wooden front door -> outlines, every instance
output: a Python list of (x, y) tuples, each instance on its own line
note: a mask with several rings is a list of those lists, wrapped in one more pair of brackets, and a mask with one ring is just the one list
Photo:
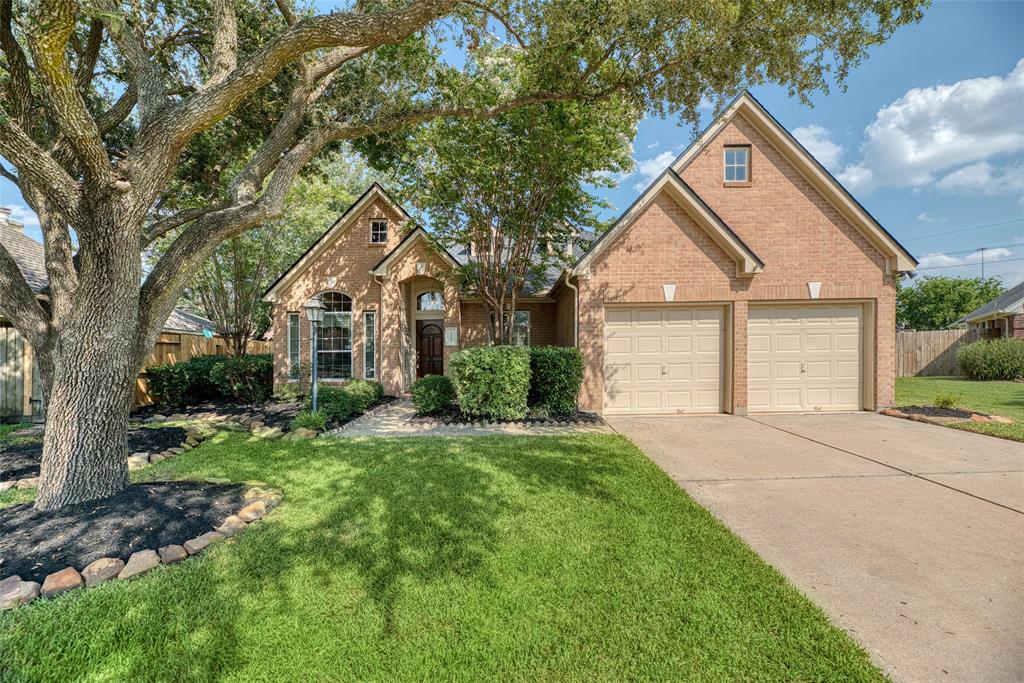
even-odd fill
[(438, 321), (421, 321), (416, 321), (417, 355), (417, 379), (429, 374), (436, 375), (443, 375), (443, 355), (444, 351), (443, 340), (444, 335), (442, 323)]

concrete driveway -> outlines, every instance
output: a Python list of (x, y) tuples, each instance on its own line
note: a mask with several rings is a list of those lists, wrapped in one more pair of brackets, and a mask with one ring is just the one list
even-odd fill
[(1024, 444), (868, 413), (863, 414), (608, 418), (612, 427), (627, 436), (692, 495), (825, 610), (861, 644), (890, 677), (900, 681), (1024, 681)]

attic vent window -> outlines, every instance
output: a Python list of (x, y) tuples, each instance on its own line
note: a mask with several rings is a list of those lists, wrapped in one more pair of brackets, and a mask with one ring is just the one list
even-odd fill
[(371, 220), (370, 225), (370, 243), (377, 244), (383, 244), (387, 242), (388, 236), (388, 220)]
[(750, 146), (733, 146), (724, 148), (724, 178), (725, 182), (750, 182)]

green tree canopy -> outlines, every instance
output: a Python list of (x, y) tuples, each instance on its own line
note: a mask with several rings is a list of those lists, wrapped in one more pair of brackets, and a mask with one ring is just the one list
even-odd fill
[(1004, 292), (1005, 288), (998, 278), (962, 278), (943, 276), (923, 276), (909, 285), (902, 282), (898, 283), (897, 296), (897, 329), (933, 330), (946, 328), (953, 322)]

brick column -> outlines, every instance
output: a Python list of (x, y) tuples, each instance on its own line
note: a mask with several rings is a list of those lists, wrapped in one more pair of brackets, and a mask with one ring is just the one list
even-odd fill
[(732, 405), (727, 407), (730, 413), (744, 416), (747, 412), (748, 396), (747, 378), (748, 374), (747, 359), (748, 333), (747, 329), (748, 313), (748, 302), (744, 300), (733, 301), (732, 310), (732, 380)]

